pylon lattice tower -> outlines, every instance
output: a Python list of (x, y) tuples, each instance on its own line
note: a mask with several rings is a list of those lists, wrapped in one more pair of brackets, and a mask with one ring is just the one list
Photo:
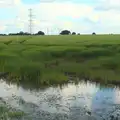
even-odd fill
[(29, 12), (29, 31), (31, 35), (33, 32), (33, 18), (32, 9), (30, 7)]

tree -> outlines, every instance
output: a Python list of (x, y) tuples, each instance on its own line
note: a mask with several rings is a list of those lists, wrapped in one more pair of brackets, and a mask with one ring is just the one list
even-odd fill
[(32, 35), (30, 33), (21, 31), (18, 33), (10, 33), (7, 35)]
[(30, 33), (26, 32), (25, 31), (24, 35), (32, 35)]
[(94, 33), (93, 31), (92, 35), (96, 35), (95, 31)]
[(6, 34), (0, 34), (0, 36), (6, 36)]
[(20, 35), (24, 35), (24, 33), (25, 32), (21, 31), (17, 34)]
[(76, 35), (76, 33), (74, 32), (72, 32), (72, 35)]
[(41, 31), (38, 31), (37, 35), (45, 35), (45, 33)]
[(80, 33), (79, 33), (76, 35), (80, 35)]
[(62, 30), (60, 34), (63, 35), (68, 35), (72, 33), (68, 30), (63, 30), (63, 32)]

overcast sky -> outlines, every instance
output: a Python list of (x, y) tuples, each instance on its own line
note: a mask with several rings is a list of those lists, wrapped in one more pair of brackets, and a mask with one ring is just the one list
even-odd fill
[(33, 13), (33, 31), (36, 32), (40, 30), (44, 31), (46, 34), (47, 30), (49, 34), (58, 34), (61, 30), (66, 29), (77, 32), (78, 33), (91, 33), (95, 31), (97, 33), (120, 33), (120, 0), (0, 0), (0, 33), (16, 32), (20, 31), (24, 31), (28, 32), (28, 25), (29, 25), (28, 21), (29, 17), (28, 16), (29, 12), (28, 9), (32, 7)]

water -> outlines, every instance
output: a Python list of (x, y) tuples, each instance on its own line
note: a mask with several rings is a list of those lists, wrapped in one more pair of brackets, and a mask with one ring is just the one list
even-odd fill
[(21, 88), (23, 87), (18, 87), (15, 85), (9, 85), (1, 79), (0, 84), (0, 97), (1, 97), (12, 107), (25, 112), (28, 115), (20, 119), (23, 120), (23, 119), (28, 120), (26, 119), (39, 120), (39, 119), (48, 120), (89, 120), (87, 119), (96, 120), (111, 119), (112, 114), (115, 118), (117, 115), (119, 120), (120, 108), (120, 90), (118, 87), (114, 86), (105, 87), (101, 87), (101, 85), (95, 83), (80, 81), (76, 86), (74, 83), (70, 83), (61, 87), (51, 87), (43, 89), (35, 90), (28, 90)]

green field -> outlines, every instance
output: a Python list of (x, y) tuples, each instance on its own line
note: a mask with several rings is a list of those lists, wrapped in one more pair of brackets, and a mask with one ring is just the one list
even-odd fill
[(120, 35), (78, 35), (72, 36), (74, 35), (69, 35), (67, 36), (19, 36), (17, 39), (17, 36), (6, 36), (0, 37), (0, 71), (3, 72), (10, 72), (9, 77), (8, 75), (7, 79), (14, 82), (32, 82), (37, 83), (37, 85), (45, 84), (50, 85), (48, 84), (64, 83), (68, 82), (68, 77), (63, 73), (68, 72), (76, 73), (77, 76), (95, 81), (103, 82), (108, 83), (120, 83)]

